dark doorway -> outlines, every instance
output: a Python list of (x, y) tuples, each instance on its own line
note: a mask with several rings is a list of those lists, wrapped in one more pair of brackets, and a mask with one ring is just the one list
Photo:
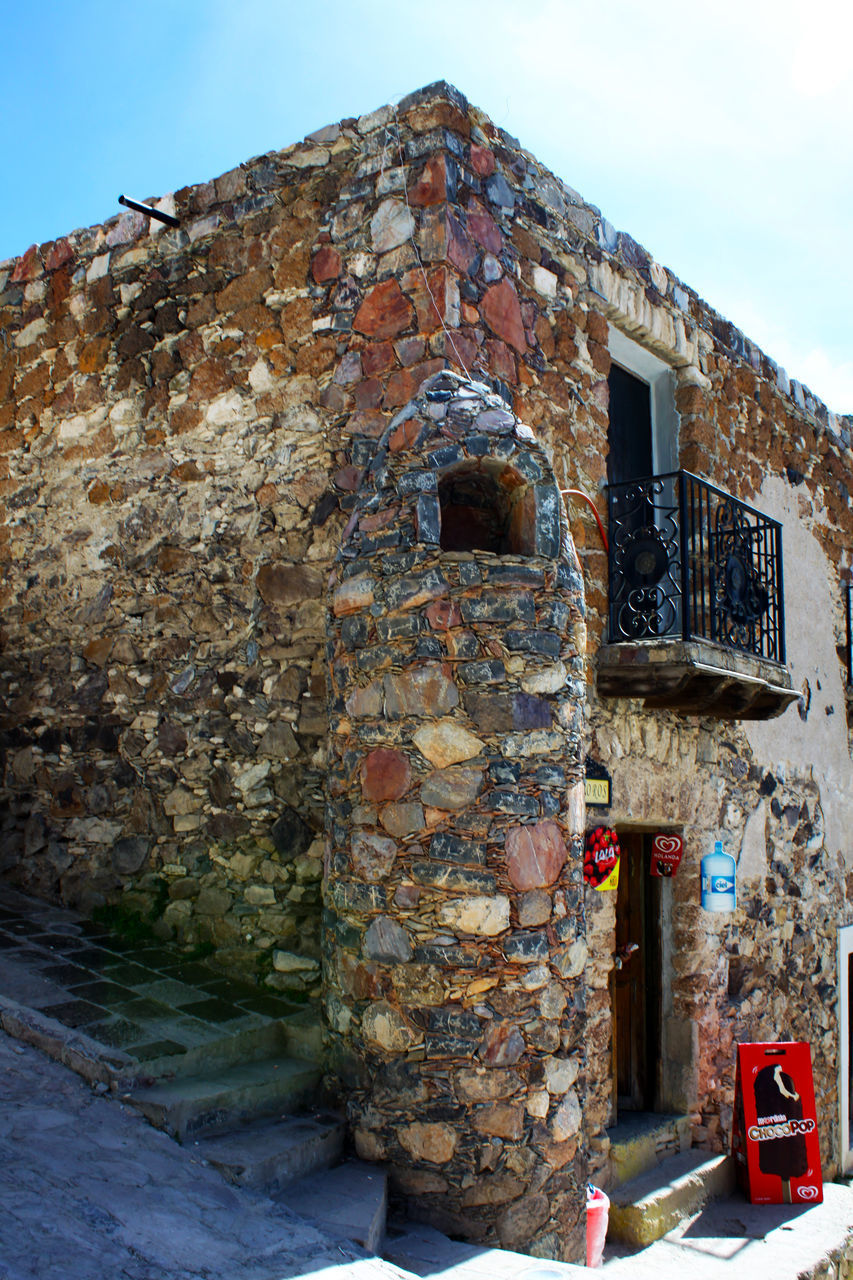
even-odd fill
[(651, 402), (651, 392), (648, 384), (614, 363), (609, 376), (609, 414), (607, 475), (609, 484), (618, 484), (633, 480), (649, 478), (653, 473), (653, 456)]
[(658, 1105), (661, 1050), (661, 879), (649, 875), (651, 836), (635, 832), (619, 832), (621, 854), (616, 912), (616, 955), (621, 964), (612, 974), (613, 1058), (614, 1094), (617, 1113), (628, 1111), (655, 1111)]

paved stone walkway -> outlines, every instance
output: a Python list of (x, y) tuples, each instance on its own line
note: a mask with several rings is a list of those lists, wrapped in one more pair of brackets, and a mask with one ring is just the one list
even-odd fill
[(177, 949), (142, 940), (134, 944), (72, 911), (43, 903), (4, 886), (0, 914), (0, 993), (12, 1000), (81, 1033), (130, 1060), (141, 1063), (182, 1055), (229, 1035), (258, 1028), (297, 1013), (299, 1007), (278, 996), (230, 978), (202, 962), (187, 959)]
[(100, 1095), (66, 1068), (0, 1032), (0, 1280), (228, 1280), (274, 1280), (330, 1270), (334, 1279), (392, 1280), (401, 1274), (396, 1268), (331, 1241), (307, 1223), (265, 1197), (228, 1186), (214, 1170), (111, 1097)]

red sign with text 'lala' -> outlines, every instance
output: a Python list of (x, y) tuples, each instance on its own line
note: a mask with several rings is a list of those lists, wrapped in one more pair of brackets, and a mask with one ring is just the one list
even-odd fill
[(823, 1198), (821, 1165), (810, 1048), (806, 1042), (741, 1043), (737, 1047), (737, 1067), (732, 1138), (732, 1151), (740, 1184), (753, 1204), (787, 1203), (805, 1205), (821, 1202)]

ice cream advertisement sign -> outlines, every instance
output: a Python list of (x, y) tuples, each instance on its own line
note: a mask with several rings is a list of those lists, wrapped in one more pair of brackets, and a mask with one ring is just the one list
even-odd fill
[(821, 1166), (810, 1049), (807, 1042), (740, 1044), (737, 1049), (737, 1068), (732, 1145), (739, 1181), (752, 1203), (810, 1204), (823, 1200)]
[(676, 873), (683, 854), (683, 844), (681, 836), (671, 833), (655, 835), (652, 845), (650, 871), (651, 875), (657, 877), (673, 877)]

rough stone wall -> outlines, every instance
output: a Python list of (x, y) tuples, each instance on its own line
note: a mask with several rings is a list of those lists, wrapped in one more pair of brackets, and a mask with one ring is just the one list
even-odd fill
[(338, 277), (328, 227), (361, 137), (353, 122), (278, 155), (262, 158), (165, 202), (182, 220), (174, 232), (133, 214), (36, 249), (1, 268), (2, 382), (3, 738), (3, 867), (22, 886), (87, 907), (114, 901), (153, 918), (158, 932), (214, 946), (219, 959), (296, 992), (318, 990), (323, 765), (325, 733), (324, 582), (344, 521), (331, 479), (347, 462), (334, 415), (324, 403), (348, 324), (313, 320)]
[[(333, 1061), (345, 1090), (359, 1154), (390, 1163), (393, 1187), (414, 1214), (454, 1233), (573, 1262), (584, 1257), (585, 1151), (581, 1140), (585, 939), (582, 878), (584, 649), (583, 586), (547, 458), (498, 397), (451, 373), (441, 373), (391, 421), (368, 470), (332, 582), (330, 755), (327, 876), (327, 1011), (336, 1040)], [(516, 500), (505, 521), (519, 545), (509, 550), (448, 550), (440, 544), (454, 504), (441, 500), (443, 477), (492, 477), (481, 501)], [(490, 508), (461, 509), (470, 523)]]
[[(848, 711), (840, 659), (845, 637), (841, 587), (851, 572), (850, 429), (677, 279), (449, 87), (439, 86), (174, 197), (182, 228), (151, 235), (131, 214), (0, 266), (0, 466), (6, 798), (3, 863), (23, 884), (88, 902), (134, 892), (150, 905), (170, 894), (163, 925), (185, 937), (213, 937), (221, 951), (271, 952), (320, 954), (304, 912), (317, 910), (317, 845), (324, 752), (322, 586), (363, 473), (389, 421), (445, 359), (500, 379), (551, 458), (560, 484), (587, 490), (604, 510), (610, 323), (668, 362), (675, 371), (680, 463), (783, 521), (789, 660), (804, 700), (773, 728), (697, 720), (595, 697), (594, 661), (606, 618), (606, 559), (588, 513), (573, 507), (572, 534), (583, 564), (588, 614), (588, 750), (614, 773), (614, 825), (681, 829), (687, 853), (670, 893), (664, 1048), (670, 1102), (692, 1110), (696, 1139), (718, 1147), (727, 1137), (733, 1080), (732, 1040), (790, 1035), (813, 1040), (823, 1149), (829, 1169), (836, 1159), (835, 926), (850, 920)], [(605, 1176), (610, 1092), (608, 975), (613, 947), (613, 902), (590, 891), (587, 1029), (590, 1087), (584, 1116)], [(719, 835), (741, 862), (741, 908), (728, 924), (700, 913), (697, 863)], [(814, 655), (813, 591), (820, 594), (820, 657)], [(316, 970), (290, 970), (310, 985)]]

